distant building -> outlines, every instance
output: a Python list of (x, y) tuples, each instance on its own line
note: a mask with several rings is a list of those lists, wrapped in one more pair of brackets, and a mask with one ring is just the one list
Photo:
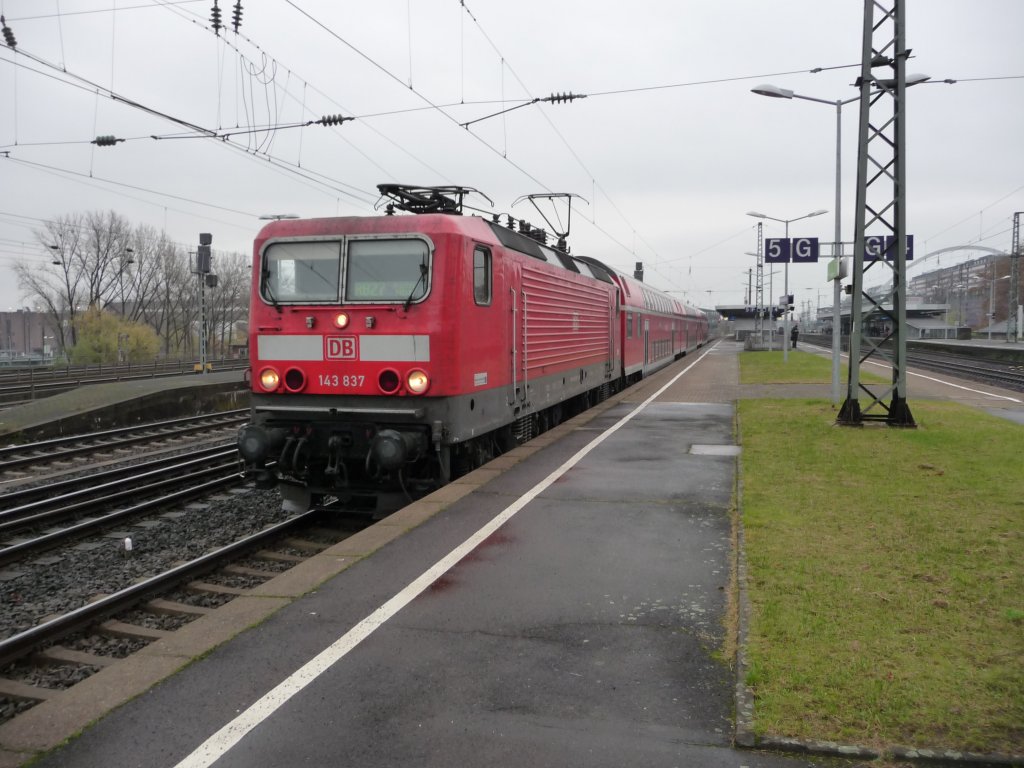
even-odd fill
[(39, 362), (51, 360), (57, 350), (55, 335), (50, 325), (50, 318), (46, 313), (25, 309), (12, 311), (0, 312), (0, 364), (8, 365), (18, 362)]

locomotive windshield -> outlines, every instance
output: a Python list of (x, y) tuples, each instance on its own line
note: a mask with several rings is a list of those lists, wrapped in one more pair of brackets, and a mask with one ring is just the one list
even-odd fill
[(346, 301), (392, 301), (411, 302), (423, 298), (427, 291), (428, 257), (429, 253), (427, 243), (418, 239), (403, 239), (387, 240), (375, 239), (371, 240), (353, 240), (349, 242), (344, 295)]
[(318, 242), (304, 241), (300, 242), (276, 242), (267, 247), (263, 257), (262, 295), (268, 300), (278, 302), (338, 301), (341, 242)]
[[(423, 298), (428, 290), (429, 262), (429, 244), (422, 239), (354, 239), (343, 241), (318, 241), (272, 242), (263, 253), (261, 290), (263, 298), (276, 305), (280, 303), (337, 302), (343, 285), (344, 302), (413, 302)], [(342, 253), (347, 251), (347, 257), (343, 262)]]

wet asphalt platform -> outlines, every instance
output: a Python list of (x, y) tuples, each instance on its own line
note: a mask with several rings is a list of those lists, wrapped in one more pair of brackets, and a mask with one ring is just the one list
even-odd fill
[(283, 609), (117, 710), (35, 765), (257, 768), (276, 766), (814, 766), (812, 760), (733, 749), (733, 669), (717, 655), (723, 645), (731, 556), (730, 506), (736, 471), (732, 402), (737, 375), (736, 346), (727, 344), (679, 362), (621, 397), (561, 426), (556, 438)]

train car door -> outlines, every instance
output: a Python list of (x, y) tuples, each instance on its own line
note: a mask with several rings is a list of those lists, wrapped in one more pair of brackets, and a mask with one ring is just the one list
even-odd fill
[(616, 337), (618, 328), (617, 319), (620, 312), (620, 299), (618, 286), (614, 288), (614, 299), (609, 306), (608, 329), (608, 347), (607, 362), (605, 366), (605, 372), (608, 377), (612, 376), (620, 369), (619, 352), (620, 346)]
[(510, 342), (510, 381), (507, 401), (510, 406), (521, 406), (527, 401), (527, 378), (526, 297), (523, 290), (522, 269), (520, 264), (505, 259), (503, 271), (509, 291), (509, 311), (507, 315), (508, 328), (505, 336)]
[(650, 361), (649, 341), (650, 325), (649, 318), (644, 316), (643, 334), (644, 354), (644, 367), (645, 373)]

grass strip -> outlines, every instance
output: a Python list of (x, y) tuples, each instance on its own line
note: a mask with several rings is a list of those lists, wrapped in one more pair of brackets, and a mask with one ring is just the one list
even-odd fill
[[(1020, 453), (1024, 430), (1018, 425), (951, 403), (914, 402), (917, 429), (836, 427), (830, 403), (814, 400), (747, 400), (738, 405), (742, 448), (743, 515), (751, 607), (748, 683), (755, 693), (755, 731), (779, 736), (831, 740), (881, 748), (900, 745), (992, 752), (1024, 753), (1024, 579), (1020, 562), (1024, 541), (1024, 481)], [(743, 353), (740, 361), (760, 363), (761, 353)], [(800, 355), (789, 359), (795, 371)]]
[[(811, 384), (831, 383), (831, 360), (817, 354), (806, 352), (799, 349), (788, 351), (788, 360), (784, 361), (783, 351), (769, 351), (746, 352), (741, 355), (740, 383), (745, 384), (772, 384), (776, 383)], [(888, 380), (872, 372), (861, 370), (859, 376), (864, 383), (883, 383)], [(839, 374), (840, 381), (845, 385), (848, 380), (848, 361), (842, 359)]]

